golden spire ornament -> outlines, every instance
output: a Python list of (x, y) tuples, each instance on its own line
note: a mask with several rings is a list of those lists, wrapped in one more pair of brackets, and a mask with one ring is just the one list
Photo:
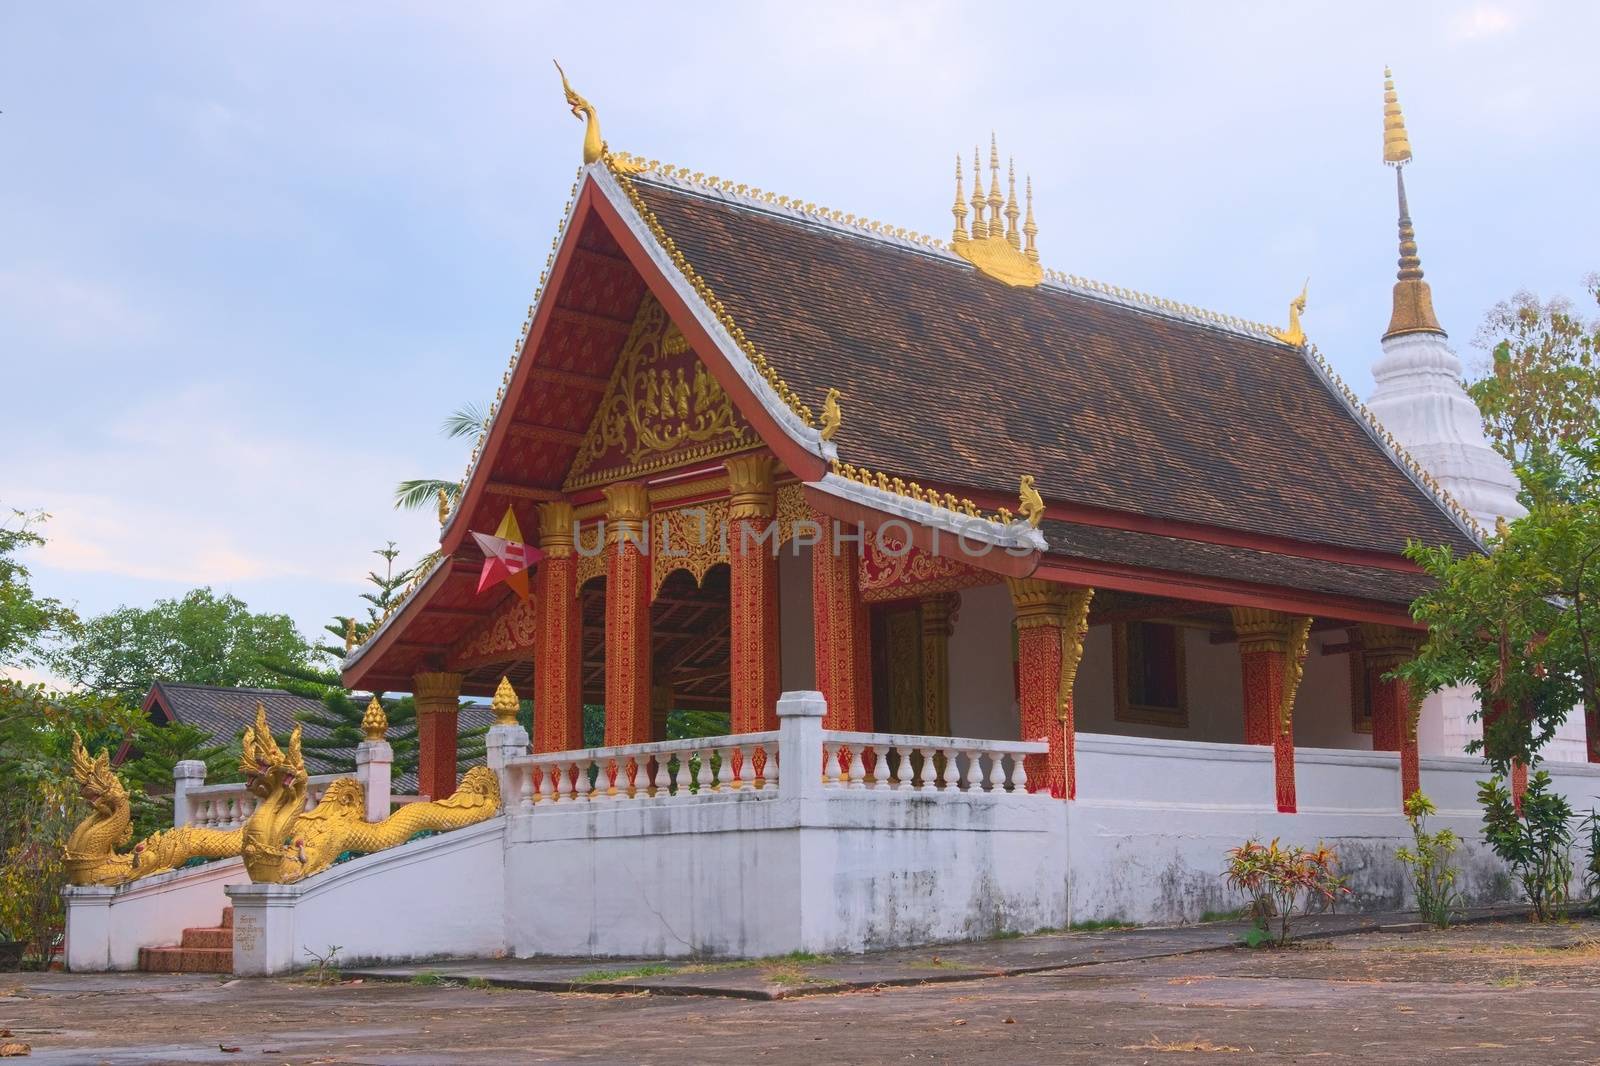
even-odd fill
[(441, 526), (445, 525), (448, 520), (450, 509), (450, 502), (449, 495), (446, 489), (442, 487), (437, 490), (437, 507), (438, 519)]
[(381, 741), (385, 739), (389, 723), (385, 711), (375, 694), (369, 701), (362, 718), (361, 727), (366, 740), (371, 741)]
[(1289, 306), (1289, 322), (1286, 329), (1273, 332), (1279, 340), (1296, 347), (1304, 345), (1307, 339), (1301, 321), (1301, 316), (1306, 309), (1309, 283), (1308, 277), (1299, 295), (1292, 300)]
[(353, 650), (357, 643), (356, 620), (352, 617), (346, 619), (346, 623), (344, 633), (345, 650), (347, 654)]
[(1030, 527), (1038, 528), (1045, 512), (1045, 506), (1040, 494), (1036, 489), (1034, 475), (1025, 474), (1020, 477), (1019, 488), (1019, 511)]
[(825, 395), (821, 415), (820, 439), (824, 441), (831, 441), (838, 431), (842, 423), (842, 411), (839, 402), (841, 394), (839, 389), (830, 387)]
[[(979, 149), (975, 147), (973, 160), (974, 184), (971, 200), (973, 216), (969, 235), (965, 229), (965, 209), (952, 208), (957, 223), (952, 246), (955, 254), (973, 265), (979, 273), (1014, 287), (1028, 288), (1038, 286), (1044, 275), (1036, 245), (1037, 228), (1032, 215), (1031, 178), (1027, 184), (1027, 221), (1019, 230), (1018, 221), (1022, 214), (1016, 197), (1014, 160), (1010, 164), (1008, 176), (1008, 196), (1002, 194), (998, 146), (996, 137), (991, 134), (990, 184), (986, 195), (982, 178), (982, 159)], [(961, 198), (960, 164), (958, 157), (957, 206)]]
[(492, 698), (491, 709), (495, 718), (494, 725), (505, 726), (516, 726), (520, 702), (507, 677), (503, 676)]
[(956, 180), (955, 189), (955, 194), (952, 210), (955, 221), (955, 225), (952, 238), (954, 244), (965, 242), (968, 238), (965, 222), (967, 210), (963, 192), (963, 179), (960, 152), (955, 155), (956, 166), (955, 175)]
[(1426, 332), (1444, 334), (1433, 309), (1431, 290), (1424, 277), (1407, 199), (1403, 174), (1404, 168), (1414, 157), (1390, 69), (1384, 68), (1384, 103), (1383, 161), (1396, 169), (1399, 249), (1397, 281), (1393, 289), (1391, 321), (1383, 337)]

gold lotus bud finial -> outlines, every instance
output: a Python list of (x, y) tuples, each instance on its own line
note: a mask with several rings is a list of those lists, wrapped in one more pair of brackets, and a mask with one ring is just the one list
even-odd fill
[(822, 421), (819, 433), (820, 437), (823, 441), (831, 441), (838, 431), (842, 423), (842, 412), (839, 402), (841, 394), (838, 388), (830, 387), (826, 393), (822, 409)]
[(519, 700), (507, 677), (503, 676), (499, 683), (492, 699), (491, 708), (495, 717), (495, 725), (517, 725), (517, 716), (520, 704)]
[(1398, 101), (1390, 68), (1386, 67), (1384, 73), (1384, 115), (1383, 160), (1387, 165), (1402, 166), (1411, 161), (1413, 157), (1401, 107)]
[(380, 741), (385, 738), (389, 723), (385, 711), (376, 695), (372, 695), (362, 717), (361, 726), (365, 738), (370, 741)]

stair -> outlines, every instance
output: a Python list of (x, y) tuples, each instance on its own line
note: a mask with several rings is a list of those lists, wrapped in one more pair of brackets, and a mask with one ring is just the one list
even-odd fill
[(233, 966), (233, 907), (224, 908), (219, 926), (187, 928), (183, 931), (180, 946), (144, 947), (139, 950), (138, 969), (143, 972), (182, 973), (231, 973)]

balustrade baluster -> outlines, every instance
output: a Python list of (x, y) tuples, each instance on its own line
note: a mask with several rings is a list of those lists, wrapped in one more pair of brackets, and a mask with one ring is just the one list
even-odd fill
[(535, 801), (534, 780), (535, 768), (530, 766), (515, 766), (514, 771), (518, 777), (518, 805), (521, 810), (527, 810), (533, 808)]
[(638, 798), (645, 794), (648, 783), (648, 757), (640, 756), (630, 761), (631, 775), (627, 792), (628, 796)]
[(937, 773), (933, 749), (928, 747), (918, 748), (922, 761), (918, 770), (917, 787), (919, 791), (925, 790), (936, 787)]
[(977, 750), (968, 749), (963, 752), (967, 760), (967, 770), (965, 779), (967, 791), (982, 792), (984, 777), (982, 770), (980, 754)]
[(739, 749), (741, 763), (738, 778), (740, 788), (754, 788), (756, 778), (754, 757), (755, 747), (750, 745), (741, 745)]
[(654, 778), (652, 795), (659, 796), (665, 796), (670, 794), (671, 779), (668, 769), (670, 758), (661, 752), (656, 755), (656, 773)]
[(887, 757), (889, 748), (873, 747), (874, 763), (872, 774), (872, 787), (876, 789), (883, 789), (888, 787), (890, 776)]
[(988, 778), (989, 784), (989, 791), (998, 792), (1003, 792), (1006, 780), (1003, 764), (1004, 757), (1001, 752), (992, 752), (989, 757), (991, 762), (990, 771)]
[(762, 773), (765, 788), (775, 788), (778, 784), (780, 771), (778, 755), (778, 747), (774, 745), (766, 750), (766, 758)]
[(823, 749), (822, 772), (822, 781), (824, 786), (831, 786), (836, 782), (838, 773), (838, 756), (839, 746), (835, 744), (824, 742)]
[(862, 747), (858, 745), (850, 749), (849, 778), (849, 787), (853, 789), (859, 789), (864, 787), (865, 772)]
[(713, 790), (712, 763), (712, 750), (708, 748), (702, 748), (695, 753), (700, 757), (696, 775), (697, 794), (705, 794)]
[(691, 753), (687, 751), (681, 751), (677, 757), (678, 765), (675, 776), (675, 787), (674, 794), (679, 797), (685, 797), (691, 794), (691, 784), (690, 765)]
[(959, 787), (960, 777), (960, 772), (958, 764), (958, 751), (954, 749), (942, 749), (942, 757), (944, 764), (942, 778), (943, 785), (946, 790), (954, 790)]
[(734, 780), (732, 760), (734, 748), (720, 748), (718, 752), (718, 767), (714, 791), (725, 791), (730, 789)]
[[(574, 785), (577, 799), (595, 802), (598, 795), (603, 796), (605, 767), (601, 766), (592, 758), (585, 758), (577, 761), (576, 766), (577, 772)], [(591, 780), (590, 769), (598, 766), (599, 779)]]
[(904, 745), (896, 745), (893, 749), (899, 761), (895, 771), (894, 789), (899, 791), (911, 788), (913, 777), (911, 753), (912, 749)]
[(1025, 769), (1025, 755), (1013, 753), (1010, 757), (1010, 784), (1013, 794), (1027, 794), (1028, 779)]

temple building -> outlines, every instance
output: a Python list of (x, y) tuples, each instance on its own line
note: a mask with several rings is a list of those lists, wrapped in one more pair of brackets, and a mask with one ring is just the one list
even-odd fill
[[(1279, 329), (1046, 269), (1030, 183), (991, 144), (954, 164), (951, 235), (938, 239), (607, 148), (593, 107), (567, 85), (568, 104), (586, 123), (583, 165), (458, 499), (442, 512), (439, 557), (342, 666), (347, 687), (415, 693), (420, 741), (419, 791), (438, 800), (455, 792), (460, 697), (493, 694), (504, 712), (489, 739), (504, 816), (315, 875), (299, 896), (274, 883), (228, 886), (238, 917), (268, 931), (235, 951), (237, 972), (273, 972), (324, 931), (356, 956), (440, 953), (745, 955), (870, 948), (1038, 929), (1089, 919), (1184, 920), (1236, 905), (1217, 876), (1225, 850), (1254, 835), (1341, 846), (1361, 907), (1398, 907), (1406, 890), (1392, 850), (1409, 837), (1400, 804), (1421, 786), (1467, 843), (1459, 888), (1473, 901), (1504, 892), (1505, 874), (1476, 838), (1478, 760), (1461, 757), (1463, 701), (1423, 710), (1391, 673), (1423, 637), (1408, 608), (1429, 580), (1403, 553), (1409, 540), (1481, 553), (1495, 516), (1516, 514), (1514, 478), (1485, 442), (1423, 280), (1400, 172), (1400, 272), (1371, 405), (1363, 405), (1305, 337), (1303, 291)], [(725, 736), (668, 741), (667, 713), (679, 709), (726, 712)], [(1385, 89), (1385, 159), (1399, 167), (1411, 154), (1391, 82)], [(1600, 796), (1600, 768), (1569, 764), (1557, 779), (1581, 808)], [(532, 582), (491, 581), (487, 544), (531, 562)], [(604, 746), (584, 747), (583, 706), (604, 707)], [(518, 696), (532, 701), (532, 736), (514, 724)]]

